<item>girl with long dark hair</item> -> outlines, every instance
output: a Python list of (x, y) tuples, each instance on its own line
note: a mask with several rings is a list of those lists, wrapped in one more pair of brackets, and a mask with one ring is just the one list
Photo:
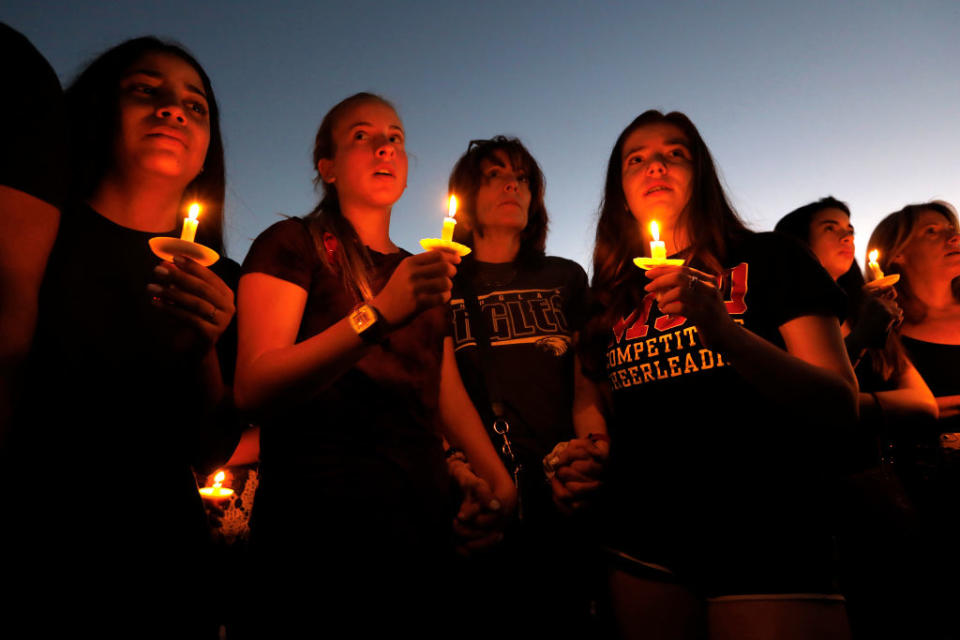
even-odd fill
[[(67, 550), (60, 567), (65, 579), (49, 582), (71, 586), (71, 599), (89, 604), (81, 609), (104, 631), (130, 615), (153, 620), (152, 626), (188, 637), (211, 632), (212, 621), (191, 600), (188, 584), (209, 570), (207, 522), (191, 469), (226, 460), (242, 426), (232, 408), (231, 380), (236, 338), (229, 333), (234, 314), (232, 283), (238, 277), (239, 266), (225, 257), (208, 269), (184, 257), (165, 263), (152, 253), (147, 241), (153, 236), (178, 235), (189, 203), (197, 199), (204, 207), (196, 240), (223, 253), (222, 231), (224, 167), (217, 106), (210, 80), (198, 62), (180, 46), (145, 36), (122, 43), (99, 56), (83, 70), (65, 92), (74, 183), (71, 203), (66, 207), (42, 288), (37, 336), (31, 363), (31, 386), (22, 419), (34, 457), (42, 450), (43, 474), (58, 485), (68, 477), (70, 490), (56, 490), (55, 518), (68, 522), (53, 548)], [(76, 584), (76, 576), (95, 576), (87, 589)], [(50, 527), (46, 512), (39, 520)]]
[[(646, 111), (622, 131), (611, 152), (597, 230), (592, 284), (598, 307), (584, 334), (584, 365), (597, 380), (608, 380), (613, 402), (607, 531), (613, 608), (624, 637), (775, 637), (805, 638), (846, 637), (845, 615), (832, 582), (830, 533), (825, 515), (827, 443), (852, 427), (856, 414), (856, 383), (844, 350), (837, 319), (843, 303), (838, 289), (807, 252), (777, 235), (752, 233), (738, 220), (722, 188), (710, 153), (696, 128), (684, 114)], [(684, 260), (682, 266), (660, 266), (641, 272), (631, 260), (645, 255), (654, 220), (668, 255)]]

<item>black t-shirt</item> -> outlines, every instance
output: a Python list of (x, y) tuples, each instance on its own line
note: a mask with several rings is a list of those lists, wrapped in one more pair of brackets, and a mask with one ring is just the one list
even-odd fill
[(3, 62), (2, 82), (5, 87), (4, 98), (0, 103), (0, 121), (7, 124), (0, 156), (0, 183), (31, 195), (58, 208), (62, 206), (67, 179), (65, 153), (66, 136), (63, 109), (63, 96), (57, 76), (49, 64), (26, 38), (5, 24), (0, 23), (0, 58)]
[[(816, 425), (802, 423), (743, 378), (725, 355), (702, 346), (696, 327), (683, 316), (662, 315), (652, 294), (644, 296), (638, 308), (614, 323), (606, 350), (589, 358), (595, 364), (600, 356), (612, 389), (615, 419), (611, 427), (610, 494), (610, 545), (639, 559), (684, 571), (704, 572), (707, 564), (716, 575), (727, 576), (743, 570), (746, 582), (724, 590), (778, 590), (777, 563), (758, 560), (779, 544), (801, 557), (808, 555), (799, 549), (813, 539), (822, 545), (828, 539), (821, 517), (823, 494), (818, 491), (822, 466), (816, 450), (826, 439)], [(736, 322), (783, 350), (780, 326), (803, 315), (842, 315), (845, 303), (842, 293), (809, 253), (794, 240), (769, 233), (751, 234), (731, 248), (719, 283), (726, 309)], [(638, 269), (630, 284), (640, 290), (648, 281)], [(756, 573), (773, 572), (761, 579)]]
[[(401, 545), (410, 544), (427, 529), (448, 528), (446, 509), (448, 485), (440, 438), (436, 426), (442, 346), (448, 323), (445, 308), (438, 307), (420, 314), (408, 324), (392, 332), (336, 380), (307, 402), (292, 404), (263, 418), (261, 436), (261, 478), (253, 515), (253, 536), (260, 541), (290, 535), (294, 526), (307, 536), (330, 535), (347, 545), (378, 533), (381, 541), (393, 536)], [(294, 218), (273, 224), (255, 240), (244, 262), (243, 274), (260, 273), (285, 280), (305, 290), (308, 295), (296, 341), (305, 341), (346, 317), (357, 302), (335, 274), (322, 263), (306, 220)], [(381, 254), (370, 250), (373, 267), (372, 289), (378, 293), (408, 252)], [(302, 499), (290, 487), (298, 487), (322, 505), (311, 513), (290, 505)]]
[(502, 446), (502, 438), (492, 431), (493, 414), (488, 387), (465, 300), (467, 288), (463, 279), (472, 275), (472, 292), (477, 298), (490, 340), (493, 370), (510, 429), (510, 439), (523, 465), (539, 475), (540, 461), (558, 442), (574, 437), (572, 417), (573, 385), (573, 334), (581, 328), (586, 308), (587, 280), (583, 269), (575, 262), (555, 257), (544, 257), (530, 265), (515, 263), (494, 264), (480, 263), (461, 267), (460, 276), (455, 279), (452, 301), (454, 349), (463, 382), (496, 447)]
[[(956, 345), (928, 342), (901, 335), (901, 341), (915, 367), (927, 384), (935, 397), (954, 395), (960, 394), (960, 345)], [(951, 433), (960, 432), (960, 415), (939, 420), (938, 429), (943, 433)]]

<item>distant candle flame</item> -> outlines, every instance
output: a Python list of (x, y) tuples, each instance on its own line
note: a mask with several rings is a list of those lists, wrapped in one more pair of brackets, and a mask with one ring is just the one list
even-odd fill
[(188, 210), (188, 214), (190, 219), (196, 221), (200, 212), (201, 207), (200, 207), (199, 203), (194, 202), (189, 206)]
[(451, 195), (449, 201), (448, 214), (446, 215), (450, 218), (454, 218), (457, 210), (457, 199), (455, 195)]
[(650, 232), (655, 242), (659, 241), (659, 227), (657, 221), (652, 221), (650, 224)]
[(221, 470), (215, 475), (214, 480), (214, 488), (220, 488), (225, 478), (225, 473)]
[(879, 253), (877, 249), (873, 249), (875, 250), (870, 251), (868, 255), (869, 259), (869, 263), (874, 264), (878, 264)]

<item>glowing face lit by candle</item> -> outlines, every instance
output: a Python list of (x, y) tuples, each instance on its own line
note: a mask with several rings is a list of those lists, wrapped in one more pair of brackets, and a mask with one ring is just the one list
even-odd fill
[(441, 240), (445, 242), (451, 242), (454, 230), (456, 224), (455, 215), (457, 208), (457, 200), (455, 196), (451, 194), (449, 201), (448, 213), (443, 222), (443, 227), (441, 236)]

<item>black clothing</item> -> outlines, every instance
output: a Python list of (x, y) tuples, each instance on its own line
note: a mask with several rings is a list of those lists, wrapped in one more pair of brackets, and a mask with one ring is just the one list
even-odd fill
[(22, 191), (59, 208), (63, 205), (66, 183), (65, 141), (67, 137), (65, 132), (62, 91), (57, 77), (51, 66), (26, 38), (5, 24), (0, 23), (0, 60), (4, 61), (2, 79), (6, 89), (4, 98), (0, 103), (0, 121), (7, 123), (0, 160), (0, 184)]
[[(65, 212), (42, 285), (36, 338), (28, 365), (28, 391), (18, 413), (13, 443), (25, 481), (53, 497), (47, 509), (36, 508), (22, 524), (47, 544), (56, 531), (54, 551), (37, 551), (57, 564), (52, 570), (74, 589), (76, 576), (97, 575), (97, 581), (70, 598), (91, 601), (85, 614), (95, 619), (109, 609), (111, 599), (137, 595), (134, 610), (149, 616), (163, 609), (168, 623), (190, 633), (181, 616), (194, 617), (198, 612), (187, 591), (157, 593), (162, 586), (205, 577), (209, 539), (207, 523), (191, 468), (207, 469), (229, 457), (243, 427), (229, 401), (215, 409), (206, 407), (202, 364), (203, 346), (194, 329), (153, 305), (146, 287), (161, 260), (150, 251), (148, 238), (158, 235), (118, 226), (86, 205), (74, 205)], [(235, 322), (221, 337), (216, 348), (228, 385), (235, 360)], [(210, 269), (235, 289), (240, 266), (224, 257)]]
[[(741, 376), (725, 355), (702, 346), (696, 327), (684, 317), (661, 314), (652, 293), (643, 297), (639, 307), (614, 324), (604, 351), (585, 354), (586, 371), (596, 375), (602, 365), (613, 390), (615, 420), (611, 430), (609, 547), (638, 560), (670, 568), (679, 578), (711, 595), (782, 592), (832, 592), (830, 562), (832, 540), (826, 522), (824, 465), (832, 426), (827, 415), (820, 424), (787, 412)], [(734, 320), (776, 347), (786, 348), (778, 327), (803, 315), (842, 315), (845, 303), (841, 292), (808, 251), (788, 237), (765, 233), (749, 235), (731, 247), (721, 275), (720, 287), (727, 310)], [(628, 284), (640, 292), (648, 281), (639, 269)]]
[[(443, 307), (430, 309), (395, 331), (309, 401), (290, 404), (262, 419), (260, 480), (251, 521), (252, 548), (271, 592), (269, 605), (264, 603), (261, 624), (272, 625), (283, 621), (277, 611), (286, 611), (284, 624), (296, 626), (320, 622), (321, 616), (346, 617), (364, 600), (389, 593), (394, 601), (402, 600), (411, 571), (418, 571), (423, 581), (433, 577), (450, 544), (449, 479), (436, 426), (443, 341), (449, 320)], [(261, 273), (290, 282), (308, 293), (296, 342), (304, 342), (344, 318), (357, 303), (353, 295), (322, 262), (306, 221), (290, 218), (272, 225), (255, 240), (244, 263), (244, 274)], [(382, 254), (370, 250), (373, 267), (371, 286), (377, 293), (408, 253)], [(290, 594), (288, 589), (302, 590), (305, 577), (337, 590), (336, 597), (316, 605), (317, 591), (309, 588), (304, 595)], [(312, 609), (290, 603), (313, 599)]]
[[(960, 345), (943, 344), (923, 341), (901, 335), (901, 340), (912, 362), (927, 384), (935, 397), (954, 395), (960, 394)], [(960, 415), (941, 419), (938, 427), (941, 433), (960, 432)]]

